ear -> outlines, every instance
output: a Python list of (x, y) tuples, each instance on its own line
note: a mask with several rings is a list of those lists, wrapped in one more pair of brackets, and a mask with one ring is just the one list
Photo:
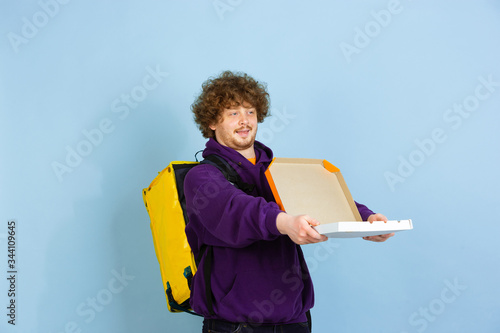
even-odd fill
[(209, 124), (209, 128), (214, 131), (216, 130), (216, 125), (215, 124), (211, 124), (210, 126)]

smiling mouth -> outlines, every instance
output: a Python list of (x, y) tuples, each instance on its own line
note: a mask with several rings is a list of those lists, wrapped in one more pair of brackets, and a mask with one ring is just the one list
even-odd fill
[(243, 129), (241, 129), (236, 131), (237, 134), (242, 137), (247, 137), (250, 133), (251, 130), (247, 128)]

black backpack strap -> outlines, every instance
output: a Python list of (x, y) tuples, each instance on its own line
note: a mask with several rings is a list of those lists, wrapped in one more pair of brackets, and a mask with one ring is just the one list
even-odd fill
[(209, 246), (205, 245), (201, 252), (206, 252), (203, 274), (205, 283), (205, 294), (207, 303), (207, 307), (211, 316), (216, 315), (213, 308), (213, 304), (214, 298), (213, 293), (211, 289), (211, 275), (213, 263), (213, 246)]
[(172, 293), (172, 289), (169, 282), (167, 282), (166, 294), (167, 296), (168, 302), (171, 308), (176, 310), (181, 311), (197, 316), (201, 316), (201, 315), (189, 310), (189, 300), (186, 300), (184, 303), (180, 304), (175, 300)]
[(206, 164), (210, 164), (218, 168), (224, 175), (227, 180), (236, 187), (241, 190), (248, 194), (255, 188), (255, 184), (250, 184), (243, 182), (241, 178), (234, 168), (223, 158), (217, 155), (213, 154), (205, 157), (205, 159), (199, 163)]
[(203, 276), (205, 283), (205, 294), (207, 305), (210, 315), (216, 315), (213, 309), (213, 305), (214, 297), (211, 288), (211, 274), (213, 262), (213, 247), (205, 244), (200, 248), (200, 250), (196, 259), (197, 267), (205, 254), (205, 259), (203, 271)]
[(312, 319), (311, 312), (309, 309), (306, 313), (307, 320), (309, 328), (309, 331), (312, 332)]

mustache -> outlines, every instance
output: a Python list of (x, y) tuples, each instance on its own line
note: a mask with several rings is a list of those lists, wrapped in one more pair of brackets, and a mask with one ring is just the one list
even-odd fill
[(239, 128), (235, 130), (236, 132), (246, 130), (250, 130), (250, 132), (253, 128), (250, 126), (245, 126), (240, 128)]

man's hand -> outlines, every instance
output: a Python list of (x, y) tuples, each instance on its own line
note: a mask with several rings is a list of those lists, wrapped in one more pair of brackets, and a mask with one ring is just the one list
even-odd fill
[[(363, 237), (363, 239), (376, 242), (383, 242), (394, 235), (394, 233), (389, 233), (391, 234), (386, 234), (374, 236), (371, 236)], [(367, 220), (368, 220), (369, 223), (373, 223), (375, 221), (387, 221), (388, 219), (384, 215), (377, 213), (378, 214), (373, 214), (369, 216)]]
[(281, 234), (288, 235), (293, 242), (300, 245), (320, 242), (325, 241), (328, 239), (327, 237), (318, 233), (312, 226), (316, 226), (320, 224), (318, 221), (306, 215), (293, 216), (282, 212), (277, 216), (277, 226), (278, 230)]

